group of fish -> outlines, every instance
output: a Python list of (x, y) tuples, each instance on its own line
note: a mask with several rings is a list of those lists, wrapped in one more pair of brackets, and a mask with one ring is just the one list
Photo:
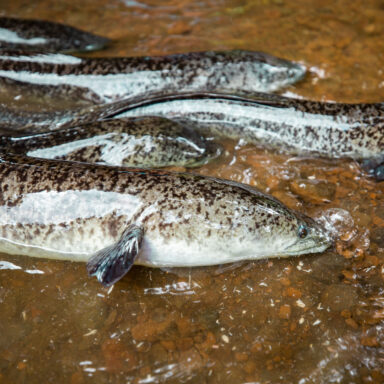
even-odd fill
[(305, 215), (289, 209), (276, 199), (246, 184), (189, 173), (169, 172), (158, 168), (168, 166), (197, 167), (221, 155), (221, 149), (216, 139), (227, 138), (260, 145), (288, 153), (333, 158), (348, 157), (360, 162), (369, 175), (380, 181), (384, 179), (384, 104), (347, 104), (316, 102), (279, 96), (271, 93), (305, 78), (305, 66), (263, 53), (248, 51), (201, 52), (148, 57), (88, 58), (73, 56), (67, 52), (99, 49), (108, 43), (107, 39), (58, 23), (0, 17), (0, 82), (2, 89), (52, 98), (63, 96), (86, 101), (88, 105), (70, 109), (33, 111), (0, 104), (0, 251), (4, 253), (87, 262), (87, 272), (106, 286), (112, 285), (124, 276), (134, 264), (156, 267), (186, 267), (211, 265), (270, 257), (286, 257), (324, 251), (333, 244), (333, 238), (321, 225)]

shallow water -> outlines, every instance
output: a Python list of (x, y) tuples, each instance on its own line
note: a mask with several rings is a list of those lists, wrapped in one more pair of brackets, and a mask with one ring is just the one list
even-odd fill
[[(251, 184), (277, 197), (290, 207), (319, 218), (341, 237), (333, 249), (323, 254), (289, 259), (275, 259), (231, 265), (190, 269), (162, 270), (136, 267), (112, 289), (105, 288), (86, 276), (85, 265), (4, 255), (0, 259), (0, 383), (180, 383), (383, 383), (384, 376), (384, 183), (375, 183), (362, 174), (357, 164), (347, 160), (332, 161), (294, 158), (231, 142), (225, 142), (225, 156), (199, 170), (203, 174), (213, 175)], [(383, 24), (384, 8), (381, 1), (311, 1), (311, 8), (305, 0), (288, 3), (282, 0), (226, 1), (100, 1), (48, 1), (30, 2), (15, 0), (1, 5), (0, 15), (36, 17), (65, 22), (117, 40), (110, 48), (92, 55), (120, 55), (159, 54), (197, 50), (237, 48), (260, 50), (303, 63), (312, 70), (307, 79), (284, 93), (319, 100), (366, 102), (384, 100), (384, 28)], [(21, 95), (24, 103), (29, 95)]]

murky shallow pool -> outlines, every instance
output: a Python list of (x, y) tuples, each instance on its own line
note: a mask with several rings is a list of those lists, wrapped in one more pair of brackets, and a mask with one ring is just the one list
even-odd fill
[[(341, 236), (334, 249), (323, 254), (289, 259), (275, 259), (231, 265), (189, 269), (159, 270), (136, 267), (112, 289), (105, 288), (86, 276), (85, 265), (5, 255), (0, 256), (0, 383), (180, 383), (384, 383), (384, 183), (376, 183), (365, 177), (355, 162), (292, 158), (232, 142), (225, 142), (226, 153), (219, 160), (198, 170), (202, 173), (248, 183), (274, 195), (290, 207), (320, 218)], [(133, 1), (127, 0), (39, 1), (3, 0), (0, 14), (60, 21), (116, 39), (110, 48), (92, 55), (128, 55), (159, 54), (198, 50), (239, 48), (265, 51), (286, 58), (302, 62), (312, 70), (306, 80), (284, 92), (313, 99), (358, 102), (384, 101), (384, 7), (381, 1), (308, 1), (300, 0), (289, 3), (283, 0), (225, 1)], [(16, 95), (2, 93), (2, 101), (10, 101)]]

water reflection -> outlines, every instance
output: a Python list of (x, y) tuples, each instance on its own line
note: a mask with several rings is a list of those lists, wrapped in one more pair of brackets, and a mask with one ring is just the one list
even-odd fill
[(168, 284), (163, 287), (159, 287), (147, 288), (144, 289), (144, 295), (163, 295), (167, 294), (174, 295), (192, 295), (196, 294), (194, 288), (201, 288), (197, 283), (193, 282), (180, 282), (176, 282), (178, 283)]
[(3, 270), (7, 270), (5, 269), (12, 270), (17, 270), (22, 268), (10, 262), (4, 261), (0, 261), (0, 269)]

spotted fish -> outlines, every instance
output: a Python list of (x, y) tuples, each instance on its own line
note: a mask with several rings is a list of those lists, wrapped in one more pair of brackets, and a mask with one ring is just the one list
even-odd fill
[(104, 104), (79, 107), (71, 109), (48, 111), (33, 111), (25, 110), (0, 104), (0, 130), (4, 133), (11, 135), (17, 134), (21, 132), (31, 134), (50, 131), (64, 128), (75, 127), (83, 124), (90, 123), (115, 115), (126, 108), (128, 104), (131, 105), (136, 99), (130, 100), (122, 100), (115, 102)]
[(28, 51), (49, 51), (54, 52), (89, 51), (103, 48), (109, 41), (108, 39), (88, 32), (82, 31), (76, 28), (59, 23), (40, 20), (23, 19), (7, 17), (0, 17), (0, 50), (9, 49), (22, 49)]
[(37, 86), (44, 86), (44, 93), (62, 87), (65, 92), (75, 93), (77, 88), (81, 89), (84, 98), (96, 103), (104, 103), (134, 97), (147, 97), (156, 92), (166, 94), (178, 92), (211, 92), (262, 91), (269, 92), (285, 87), (302, 79), (306, 71), (302, 65), (263, 53), (248, 51), (200, 52), (159, 56), (106, 58), (81, 58), (68, 55), (39, 52), (29, 52), (18, 50), (3, 50), (0, 54), (0, 77), (29, 84), (37, 91)]
[[(332, 158), (347, 157), (362, 161), (375, 160), (378, 165), (384, 160), (384, 104), (349, 104), (318, 102), (287, 98), (282, 96), (257, 93), (246, 97), (220, 94), (185, 94), (147, 100), (134, 104), (125, 112), (116, 116), (127, 116), (156, 115), (166, 117), (193, 126), (206, 135), (220, 136), (257, 144), (295, 154), (307, 154)], [(374, 167), (371, 172), (376, 172)]]
[(119, 166), (142, 167), (156, 167), (174, 166), (195, 167), (205, 163), (220, 153), (219, 147), (212, 142), (208, 141), (194, 130), (167, 119), (159, 117), (142, 117), (138, 118), (123, 118), (90, 123), (77, 127), (36, 134), (31, 134), (15, 137), (0, 136), (0, 150), (35, 157), (54, 159), (60, 159)]
[(289, 209), (273, 197), (266, 195), (247, 185), (198, 175), (96, 165), (2, 154), (0, 160), (0, 252), (37, 257), (87, 262), (88, 274), (96, 276), (101, 283), (108, 286), (122, 278), (134, 264), (156, 267), (178, 267), (211, 265), (270, 257), (285, 257), (325, 251), (333, 242), (322, 227), (310, 218)]

